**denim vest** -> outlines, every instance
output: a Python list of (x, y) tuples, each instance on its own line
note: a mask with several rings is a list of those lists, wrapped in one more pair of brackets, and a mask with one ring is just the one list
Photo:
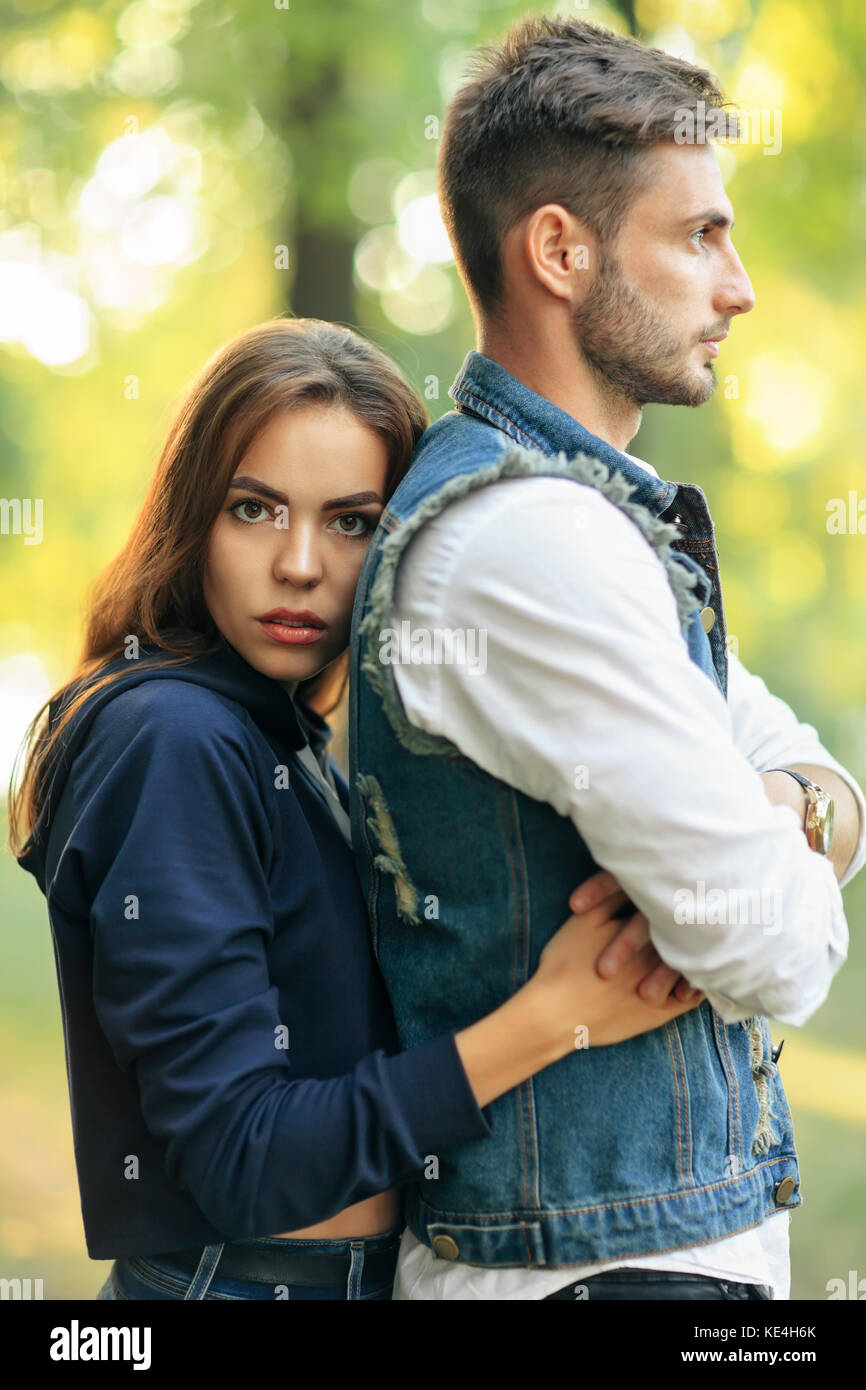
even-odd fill
[[(418, 528), (468, 491), (513, 476), (552, 475), (594, 486), (627, 514), (655, 549), (671, 583), (690, 656), (727, 696), (727, 643), (712, 523), (700, 488), (657, 479), (481, 353), (470, 351), (449, 393), (457, 407), (428, 428), (372, 539), (358, 587), (351, 641), (350, 742), (353, 840), (368, 908), (375, 951), (392, 1000), (403, 1048), (469, 1025), (504, 1002), (535, 971), (541, 949), (567, 915), (568, 893), (598, 868), (571, 819), (486, 773), (448, 741), (408, 723), (390, 664), (382, 658), (399, 558)], [(619, 1045), (578, 1049), (486, 1107), (490, 1136), (429, 1157), (426, 1172), (407, 1189), (406, 1219), (415, 1236), (442, 1257), (491, 1266), (552, 1266), (642, 1255), (723, 1238), (801, 1201), (791, 1119), (765, 1018), (727, 1025), (705, 1000), (698, 1008)]]

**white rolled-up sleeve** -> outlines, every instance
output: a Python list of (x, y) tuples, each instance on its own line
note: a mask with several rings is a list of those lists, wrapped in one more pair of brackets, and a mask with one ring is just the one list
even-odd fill
[(758, 772), (799, 765), (814, 765), (832, 770), (850, 787), (859, 810), (859, 838), (851, 860), (839, 880), (841, 888), (846, 886), (866, 863), (866, 800), (855, 778), (824, 746), (814, 726), (801, 722), (788, 704), (770, 691), (762, 678), (748, 670), (735, 653), (730, 653), (728, 664), (728, 704), (731, 716), (734, 739), (739, 749)]
[(447, 737), (484, 770), (572, 819), (598, 865), (611, 871), (649, 921), (651, 937), (662, 959), (703, 991), (728, 1023), (759, 1013), (800, 1025), (819, 1007), (847, 953), (848, 933), (839, 887), (828, 860), (810, 851), (793, 810), (770, 803), (757, 770), (738, 743), (729, 706), (713, 682), (689, 657), (666, 572), (654, 550), (627, 516), (591, 487), (556, 478), (504, 480), (453, 503), (413, 538), (399, 566), (393, 620), (417, 628), (465, 629), (473, 659), (394, 667), (398, 690), (411, 723)]

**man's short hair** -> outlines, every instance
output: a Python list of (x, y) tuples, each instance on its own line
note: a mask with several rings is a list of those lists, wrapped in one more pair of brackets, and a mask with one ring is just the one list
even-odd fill
[(651, 171), (642, 154), (654, 143), (673, 139), (682, 114), (727, 105), (712, 75), (700, 67), (595, 24), (529, 15), (511, 26), (500, 44), (487, 44), (473, 53), (469, 81), (457, 91), (445, 114), (437, 168), (440, 207), (461, 276), (476, 311), (495, 319), (505, 306), (501, 247), (506, 234), (517, 222), (545, 203), (556, 202), (592, 227), (604, 249), (616, 238), (635, 196), (648, 184)]

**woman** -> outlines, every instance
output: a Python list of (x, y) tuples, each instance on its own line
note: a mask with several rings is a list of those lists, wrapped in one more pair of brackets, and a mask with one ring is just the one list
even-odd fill
[(591, 963), (622, 925), (610, 915), (626, 901), (620, 891), (565, 924), (545, 949), (536, 976), (493, 1013), (454, 1035), (402, 1052), (372, 951), (348, 833), (347, 788), (327, 760), (328, 727), (308, 702), (341, 667), (365, 545), (427, 422), (422, 405), (388, 357), (351, 331), (315, 320), (277, 320), (238, 336), (208, 363), (177, 414), (131, 538), (95, 587), (80, 667), (48, 706), (49, 728), (40, 740), (38, 715), (20, 789), (10, 795), (11, 846), (47, 895), (61, 995), (76, 1158), (88, 1253), (115, 1260), (100, 1299), (389, 1299), (402, 1224), (399, 1186), (445, 1147), (490, 1133), (483, 1106), (572, 1049), (575, 1020), (589, 1025), (594, 1046), (634, 1036), (696, 1005), (699, 995), (653, 1007), (633, 992), (652, 960), (647, 948), (612, 982), (598, 979)]

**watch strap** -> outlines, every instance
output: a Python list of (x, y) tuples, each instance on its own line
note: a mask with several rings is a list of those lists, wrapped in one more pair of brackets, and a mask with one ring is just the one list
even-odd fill
[[(784, 772), (799, 782), (806, 792), (807, 800), (804, 828), (810, 848), (825, 854), (829, 845), (829, 837), (832, 833), (832, 814), (825, 839), (824, 819), (828, 810), (832, 813), (832, 799), (826, 791), (808, 778), (789, 768), (775, 768), (766, 770)], [(823, 847), (818, 838), (823, 839)]]
[(777, 771), (785, 773), (796, 780), (806, 789), (814, 788), (816, 790), (820, 790), (815, 784), (803, 775), (796, 772), (788, 768), (772, 768), (765, 771)]

